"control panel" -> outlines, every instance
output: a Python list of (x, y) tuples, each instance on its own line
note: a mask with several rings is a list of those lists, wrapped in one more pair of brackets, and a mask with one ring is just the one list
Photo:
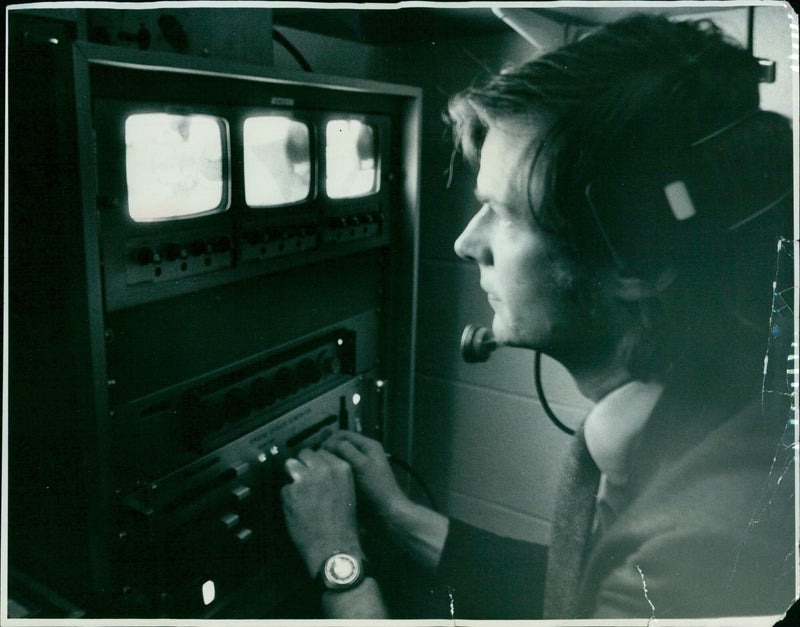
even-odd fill
[(303, 448), (315, 448), (335, 430), (347, 428), (360, 430), (362, 399), (367, 392), (363, 377), (355, 377), (169, 475), (157, 479), (124, 497), (121, 502), (120, 561), (129, 580), (125, 585), (175, 613), (196, 615), (204, 608), (212, 609), (216, 599), (232, 592), (245, 576), (266, 568), (270, 577), (285, 575), (298, 561), (290, 543), (274, 542), (283, 534), (279, 490), (286, 480), (283, 462)]
[(69, 40), (59, 35), (43, 50), (18, 49), (9, 75), (24, 88), (14, 106), (14, 119), (24, 120), (33, 106), (44, 112), (34, 125), (17, 125), (14, 187), (9, 196), (9, 223), (22, 243), (44, 238), (42, 246), (12, 246), (9, 267), (16, 267), (13, 345), (9, 364), (11, 469), (9, 559), (13, 566), (97, 618), (221, 619), (316, 618), (315, 609), (294, 604), (309, 579), (285, 528), (279, 493), (286, 480), (284, 461), (305, 447), (316, 447), (335, 430), (352, 429), (381, 440), (388, 451), (406, 458), (412, 409), (421, 91), (415, 87), (360, 81), (355, 85), (316, 75), (286, 77), (270, 68), (181, 55), (146, 53)]
[(343, 216), (330, 217), (327, 222), (327, 227), (324, 238), (326, 242), (343, 242), (365, 238), (378, 237), (381, 233), (384, 220), (384, 216), (377, 206), (368, 208), (364, 211)]
[(115, 423), (118, 430), (116, 460), (118, 487), (123, 490), (147, 482), (274, 420), (297, 405), (322, 394), (356, 375), (356, 335), (354, 331), (341, 329), (299, 344), (261, 354), (185, 383), (131, 402), (121, 403), (115, 411)]
[(313, 220), (299, 224), (290, 224), (282, 226), (277, 226), (254, 224), (247, 226), (243, 232), (238, 248), (240, 262), (259, 261), (311, 250), (318, 248), (320, 240), (320, 231), (319, 224)]
[(233, 241), (231, 235), (212, 231), (189, 231), (173, 237), (135, 238), (126, 242), (127, 259), (126, 268), (126, 284), (135, 285), (150, 282), (172, 281), (190, 276), (212, 272), (233, 266)]

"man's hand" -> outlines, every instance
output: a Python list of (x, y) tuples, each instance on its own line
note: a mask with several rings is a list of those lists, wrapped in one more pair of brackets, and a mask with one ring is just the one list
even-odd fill
[(357, 486), (364, 495), (374, 506), (381, 517), (387, 520), (392, 518), (393, 514), (408, 504), (409, 499), (397, 484), (383, 448), (379, 442), (357, 433), (345, 430), (338, 430), (322, 444), (322, 448), (333, 453), (348, 463), (352, 469)]
[(293, 481), (282, 488), (281, 495), (285, 519), (289, 533), (305, 562), (310, 575), (314, 577), (320, 570), (326, 558), (338, 551), (349, 552), (363, 558), (363, 552), (360, 545), (356, 520), (355, 490), (352, 473), (349, 464), (326, 450), (312, 451), (304, 448), (297, 457), (286, 460), (285, 467)]

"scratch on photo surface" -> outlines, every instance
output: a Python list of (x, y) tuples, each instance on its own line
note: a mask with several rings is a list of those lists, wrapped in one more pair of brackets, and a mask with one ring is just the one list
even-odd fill
[(766, 422), (770, 413), (768, 406), (781, 407), (781, 398), (788, 409), (782, 436), (776, 444), (776, 449), (766, 479), (765, 487), (761, 497), (754, 505), (753, 512), (738, 544), (729, 581), (730, 588), (737, 570), (739, 558), (753, 528), (757, 527), (768, 514), (771, 508), (785, 505), (779, 501), (783, 481), (788, 478), (793, 479), (793, 472), (796, 461), (795, 422), (796, 400), (797, 344), (794, 340), (794, 315), (792, 299), (794, 258), (793, 253), (793, 242), (781, 238), (777, 247), (777, 260), (773, 288), (769, 338), (765, 352), (761, 393), (762, 413)]
[(455, 609), (454, 590), (452, 587), (448, 587), (449, 607), (451, 620), (455, 626)]
[(636, 568), (641, 578), (643, 590), (644, 595), (646, 600), (650, 606), (651, 610), (651, 615), (648, 621), (648, 627), (653, 627), (657, 621), (655, 616), (656, 612), (655, 607), (649, 597), (648, 590), (646, 583), (645, 577), (639, 565), (636, 565)]

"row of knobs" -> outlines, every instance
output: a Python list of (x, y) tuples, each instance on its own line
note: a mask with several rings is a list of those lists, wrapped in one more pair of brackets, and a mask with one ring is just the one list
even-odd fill
[(232, 249), (232, 240), (226, 236), (220, 236), (209, 241), (195, 240), (187, 246), (176, 243), (165, 243), (155, 247), (143, 246), (135, 250), (133, 256), (136, 263), (143, 266), (160, 263), (164, 261), (173, 261), (217, 253), (225, 253)]
[(252, 380), (249, 384), (231, 389), (218, 399), (201, 399), (196, 395), (189, 395), (183, 399), (181, 410), (187, 425), (195, 432), (219, 429), (225, 422), (234, 422), (246, 417), (253, 411), (262, 409), (319, 381), (325, 374), (337, 374), (342, 369), (338, 357), (325, 351), (316, 360), (309, 357), (303, 359), (294, 366), (284, 366), (277, 370), (272, 378), (260, 376)]
[(383, 219), (383, 214), (377, 211), (368, 213), (337, 217), (328, 218), (328, 228), (334, 229), (352, 227), (363, 225), (378, 224), (382, 223)]
[(269, 227), (263, 228), (253, 227), (244, 231), (243, 237), (250, 245), (257, 245), (263, 243), (267, 243), (299, 237), (306, 237), (315, 235), (318, 231), (318, 227), (314, 224), (306, 224), (281, 227)]
[[(224, 253), (232, 250), (233, 244), (230, 236), (220, 236), (209, 240), (196, 240), (186, 245), (173, 242), (164, 243), (157, 246), (142, 246), (133, 251), (133, 261), (142, 266), (219, 253)], [(298, 237), (314, 236), (318, 231), (317, 225), (308, 222), (308, 224), (263, 228), (253, 227), (244, 231), (243, 237), (249, 244), (254, 245)], [(379, 224), (384, 220), (380, 211), (362, 214), (329, 218), (327, 228), (334, 229), (352, 227), (363, 225)]]

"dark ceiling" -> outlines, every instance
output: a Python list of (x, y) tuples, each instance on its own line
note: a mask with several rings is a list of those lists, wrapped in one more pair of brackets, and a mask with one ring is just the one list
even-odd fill
[(371, 9), (285, 9), (275, 8), (273, 14), (274, 26), (284, 26), (373, 45), (401, 43), (507, 32), (508, 27), (487, 8), (472, 8), (467, 10), (435, 8)]
[[(324, 9), (284, 8), (273, 8), (273, 24), (373, 45), (393, 44), (503, 33), (509, 32), (509, 27), (488, 8), (443, 8), (429, 6), (424, 8)], [(543, 15), (550, 19), (574, 25), (594, 25), (618, 19), (624, 14), (641, 10), (626, 2), (620, 2), (618, 7), (607, 5), (582, 7), (574, 5), (543, 8), (527, 8), (531, 13)], [(707, 12), (705, 7), (662, 7), (654, 9), (664, 14)], [(506, 7), (511, 8), (514, 3), (507, 3)], [(726, 10), (722, 6), (714, 10)]]

